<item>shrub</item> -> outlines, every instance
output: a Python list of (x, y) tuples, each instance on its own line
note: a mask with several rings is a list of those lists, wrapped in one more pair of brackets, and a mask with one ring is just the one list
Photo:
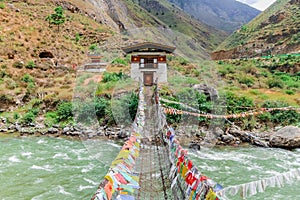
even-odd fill
[(25, 67), (29, 69), (32, 69), (36, 67), (36, 65), (34, 61), (28, 61), (28, 62)]
[[(269, 113), (271, 114), (265, 114), (263, 115), (268, 116), (268, 120), (277, 126), (280, 125), (284, 126), (298, 123), (300, 120), (300, 113), (296, 112), (298, 111), (290, 110), (285, 110), (287, 111), (281, 110), (276, 110), (271, 112)], [(275, 108), (286, 107), (290, 106), (286, 103), (281, 101), (265, 101), (261, 106), (261, 107), (266, 108)]]
[(117, 58), (111, 62), (113, 63), (111, 64), (119, 64), (127, 66), (128, 64), (129, 63), (125, 60), (121, 58)]
[(12, 90), (18, 87), (18, 85), (13, 79), (9, 78), (5, 78), (4, 80), (6, 84), (6, 88), (10, 90)]
[(57, 113), (55, 112), (47, 112), (45, 116), (45, 119), (44, 124), (48, 127), (52, 127), (53, 125), (58, 123), (59, 122)]
[(36, 88), (34, 83), (33, 82), (29, 82), (26, 89), (28, 90), (26, 91), (30, 94), (34, 92)]
[(96, 97), (94, 101), (95, 107), (94, 105), (95, 112), (98, 118), (102, 118), (105, 117), (105, 111), (106, 109), (109, 105), (109, 101), (105, 98), (102, 97), (98, 98)]
[[(137, 95), (133, 92), (130, 93), (125, 95), (120, 98), (121, 99), (112, 100), (110, 108), (112, 110), (106, 110), (109, 111), (105, 114), (109, 114), (110, 119), (112, 116), (115, 122), (121, 123), (125, 125), (129, 125), (134, 120), (137, 109), (138, 103), (138, 99)], [(111, 115), (112, 113), (113, 115), (113, 116)]]
[(76, 109), (76, 115), (77, 113), (76, 121), (81, 123), (88, 124), (92, 123), (93, 119), (96, 117), (95, 113), (95, 109), (94, 102), (90, 100), (91, 101), (80, 102), (80, 103)]
[(227, 107), (227, 112), (230, 114), (239, 113), (244, 112), (249, 110), (245, 107), (254, 107), (254, 104), (252, 99), (248, 97), (243, 96), (241, 97), (236, 96), (234, 93), (228, 92), (225, 94)]
[(22, 119), (23, 122), (27, 124), (32, 123), (36, 120), (35, 119), (39, 112), (39, 109), (35, 108), (34, 108), (30, 110), (26, 113), (24, 115)]
[(20, 114), (16, 112), (15, 111), (13, 117), (16, 121), (17, 120), (20, 118)]
[(35, 117), (36, 117), (32, 112), (28, 112), (24, 114), (26, 115), (23, 116), (23, 122), (27, 124), (31, 123), (35, 121)]
[(33, 77), (28, 74), (24, 74), (24, 75), (21, 79), (21, 81), (28, 83), (34, 83), (34, 81)]
[(294, 95), (296, 93), (294, 91), (290, 90), (286, 90), (285, 93), (289, 95)]
[(269, 88), (273, 88), (277, 87), (282, 89), (284, 86), (284, 82), (282, 80), (274, 78), (270, 79), (267, 81), (267, 84)]
[(80, 38), (81, 40), (79, 33), (76, 33), (75, 37), (75, 41), (78, 42), (79, 42)]
[(57, 113), (59, 121), (60, 120), (67, 120), (72, 118), (73, 116), (73, 106), (71, 102), (60, 102), (62, 103), (58, 104), (57, 109)]
[(89, 50), (93, 52), (97, 51), (99, 49), (98, 44), (93, 44), (89, 46)]
[(5, 70), (1, 70), (0, 73), (0, 78), (5, 78), (3, 77), (8, 76), (8, 74)]
[(0, 9), (4, 9), (5, 7), (5, 6), (4, 2), (0, 2)]
[(243, 77), (239, 77), (238, 80), (240, 84), (244, 84), (248, 86), (249, 87), (251, 87), (254, 83), (254, 79), (252, 77), (246, 76), (241, 76)]
[(110, 82), (114, 82), (124, 79), (128, 78), (127, 77), (123, 72), (115, 73), (116, 72), (110, 73), (108, 72), (104, 72), (103, 75), (102, 80), (101, 82), (105, 83)]
[(189, 63), (188, 60), (184, 59), (186, 58), (180, 57), (176, 57), (176, 59), (179, 63), (181, 65), (187, 65)]

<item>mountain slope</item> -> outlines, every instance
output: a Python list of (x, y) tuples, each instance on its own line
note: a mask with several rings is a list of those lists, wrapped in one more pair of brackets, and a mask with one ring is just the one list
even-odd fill
[(239, 30), (235, 32), (222, 43), (218, 48), (216, 52), (212, 55), (214, 59), (216, 59), (246, 57), (253, 57), (263, 55), (299, 52), (300, 50), (300, 0), (278, 0), (272, 5), (252, 21), (246, 25), (245, 25)]
[[(191, 59), (197, 58), (202, 59), (209, 59), (210, 57), (209, 53), (214, 49), (224, 40), (227, 35), (225, 32), (221, 31), (202, 23), (192, 18), (177, 7), (171, 5), (168, 1), (164, 0), (104, 0), (109, 6), (109, 13), (112, 19), (118, 23), (122, 29), (121, 31), (131, 40), (143, 40), (173, 45), (177, 46), (177, 53), (182, 55)], [(96, 5), (96, 0), (88, 0)]]
[(186, 12), (193, 16), (197, 19), (207, 24), (230, 33), (231, 33), (239, 28), (244, 24), (247, 23), (255, 17), (260, 13), (260, 11), (247, 5), (234, 0), (222, 0), (220, 3), (220, 0), (168, 0), (172, 3), (176, 4)]
[[(225, 33), (198, 22), (177, 8), (173, 8), (168, 1), (155, 1), (165, 15), (150, 12), (136, 2), (129, 0), (48, 0), (41, 1), (37, 0), (8, 0), (1, 3), (0, 16), (0, 110), (13, 110), (17, 107), (21, 107), (36, 99), (47, 102), (47, 108), (51, 109), (50, 103), (72, 99), (76, 72), (73, 68), (78, 68), (88, 61), (88, 54), (90, 48), (96, 45), (103, 47), (101, 54), (115, 54), (112, 56), (122, 56), (120, 48), (131, 43), (144, 40), (174, 45), (178, 47), (176, 53), (191, 59), (209, 59), (209, 53), (226, 37)], [(63, 6), (66, 21), (60, 27), (59, 31), (55, 25), (50, 26), (45, 19), (48, 15), (52, 14), (57, 6)], [(108, 62), (116, 57), (109, 57)]]

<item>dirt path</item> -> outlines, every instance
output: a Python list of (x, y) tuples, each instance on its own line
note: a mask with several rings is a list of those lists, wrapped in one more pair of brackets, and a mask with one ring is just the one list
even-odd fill
[(92, 77), (85, 80), (84, 83), (85, 87), (87, 85), (92, 81), (96, 82), (94, 83), (99, 83), (102, 79), (102, 75), (96, 75)]

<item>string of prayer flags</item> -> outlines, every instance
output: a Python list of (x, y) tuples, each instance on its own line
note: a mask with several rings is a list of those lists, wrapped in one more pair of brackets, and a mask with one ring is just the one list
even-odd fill
[(221, 200), (221, 196), (217, 193), (224, 188), (222, 186), (211, 179), (201, 174), (201, 173), (193, 163), (187, 156), (188, 151), (184, 149), (180, 146), (179, 141), (176, 140), (175, 136), (175, 132), (173, 128), (169, 127), (165, 135), (165, 140), (168, 144), (170, 148), (169, 151), (170, 153), (169, 158), (172, 165), (170, 172), (169, 177), (172, 182), (171, 189), (178, 183), (178, 178), (184, 181), (186, 189), (185, 199), (194, 200), (203, 200), (201, 199), (210, 200)]
[(195, 113), (187, 111), (179, 110), (178, 109), (165, 107), (163, 105), (163, 111), (165, 114), (174, 115), (188, 115), (198, 117), (205, 117), (210, 119), (215, 118), (223, 118), (227, 119), (234, 118), (242, 118), (250, 116), (255, 116), (260, 115), (265, 113), (279, 110), (280, 111), (290, 111), (288, 110), (300, 111), (300, 108), (291, 107), (277, 108), (260, 108), (259, 111), (250, 111), (237, 114), (223, 115), (216, 115), (207, 113), (205, 114)]
[[(173, 128), (168, 126), (168, 128), (164, 137), (164, 141), (168, 144), (169, 148), (169, 158), (171, 165), (169, 176), (170, 181), (172, 182), (171, 189), (178, 186), (178, 190), (183, 190), (181, 182), (184, 182), (185, 192), (183, 197), (182, 195), (182, 199), (197, 200), (221, 200), (221, 196), (217, 193), (224, 188), (222, 186), (211, 179), (203, 175), (197, 168), (193, 163), (194, 162), (187, 157), (188, 151), (181, 147), (180, 143), (175, 137), (175, 132)], [(186, 111), (173, 109), (162, 107), (160, 103), (158, 103), (159, 107), (159, 111), (161, 115), (169, 113), (174, 114), (184, 114), (188, 112)], [(160, 93), (156, 92), (156, 98), (160, 99), (159, 98), (159, 94)], [(194, 113), (195, 115), (198, 113)]]
[(128, 140), (124, 144), (121, 150), (111, 165), (109, 171), (100, 184), (92, 200), (110, 200), (114, 199), (121, 200), (135, 200), (133, 195), (135, 190), (140, 188), (139, 183), (139, 176), (132, 171), (135, 165), (135, 161), (139, 155), (141, 138), (141, 133), (143, 129), (145, 122), (144, 103), (144, 99), (143, 88), (141, 85), (139, 93), (139, 101), (137, 114), (135, 120), (132, 125), (133, 129), (132, 133)]
[(234, 186), (230, 186), (222, 189), (218, 193), (222, 198), (227, 199), (228, 197), (232, 197), (236, 195), (241, 195), (242, 199), (250, 197), (258, 193), (259, 192), (263, 192), (269, 187), (283, 187), (285, 183), (286, 184), (291, 184), (295, 182), (300, 180), (300, 168), (296, 169), (293, 169), (287, 172), (281, 173), (274, 176), (256, 181), (254, 181), (247, 183)]

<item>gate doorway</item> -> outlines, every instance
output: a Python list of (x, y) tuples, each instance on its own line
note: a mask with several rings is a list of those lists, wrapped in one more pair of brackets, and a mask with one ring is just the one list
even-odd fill
[(147, 86), (152, 86), (153, 84), (153, 72), (144, 72), (143, 76), (144, 75), (143, 79), (144, 77), (144, 85)]

